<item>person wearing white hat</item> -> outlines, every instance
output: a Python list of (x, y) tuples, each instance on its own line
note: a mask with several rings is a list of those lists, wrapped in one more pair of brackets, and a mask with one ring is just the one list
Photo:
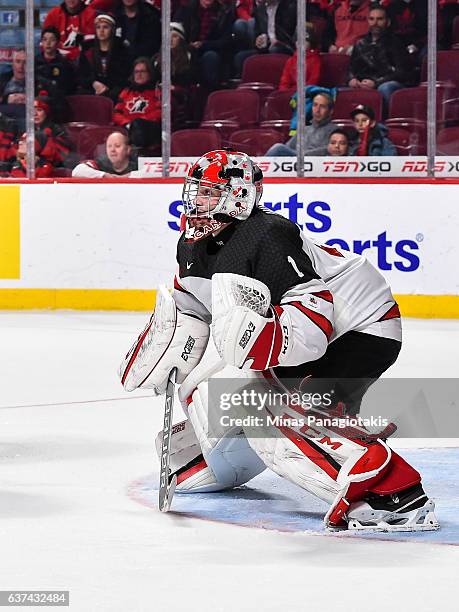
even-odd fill
[[(170, 22), (171, 42), (171, 81), (175, 97), (174, 104), (180, 103), (177, 99), (177, 94), (182, 93), (192, 84), (196, 82), (198, 78), (198, 74), (196, 52), (187, 42), (185, 29), (183, 24), (179, 22)], [(158, 53), (153, 59), (154, 79), (159, 82), (161, 81), (161, 53)], [(178, 111), (176, 105), (174, 110)]]
[(84, 53), (80, 58), (78, 73), (81, 88), (89, 93), (106, 96), (116, 100), (121, 89), (126, 85), (129, 74), (129, 60), (127, 52), (122, 43), (115, 35), (115, 18), (109, 14), (98, 14), (94, 20), (96, 36), (93, 48)]

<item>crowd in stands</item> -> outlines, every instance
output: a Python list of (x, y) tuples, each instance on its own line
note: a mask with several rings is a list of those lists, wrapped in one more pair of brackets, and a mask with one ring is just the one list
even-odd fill
[[(82, 95), (107, 99), (112, 113), (104, 125), (113, 125), (113, 135), (123, 160), (120, 166), (114, 146), (106, 146), (104, 161), (94, 161), (93, 170), (108, 176), (126, 175), (138, 154), (161, 155), (161, 1), (140, 0), (64, 0), (46, 13), (35, 58), (35, 147), (37, 176), (50, 176), (59, 168), (73, 168), (81, 159), (79, 136), (98, 119), (91, 120), (91, 102), (85, 112), (90, 119), (79, 121), (71, 111), (71, 96)], [(403, 149), (390, 142), (391, 119), (404, 119), (391, 116), (391, 102), (398, 89), (420, 88), (426, 79), (427, 31), (427, 0), (306, 0), (306, 155), (395, 155)], [(296, 0), (172, 0), (171, 45), (172, 131), (197, 128), (207, 116), (212, 92), (223, 90), (257, 92), (258, 120), (245, 123), (227, 110), (207, 128), (217, 129), (223, 145), (239, 145), (230, 136), (240, 128), (269, 129), (271, 142), (264, 152), (268, 155), (296, 155), (296, 119), (297, 55)], [(24, 134), (25, 75), (27, 57), (23, 48), (12, 53), (11, 70), (0, 76), (0, 171), (3, 176), (25, 177), (26, 152)], [(457, 50), (455, 70), (459, 75), (459, 3), (455, 0), (438, 0), (438, 50)], [(416, 119), (416, 141), (419, 145), (424, 118), (417, 111), (402, 128), (408, 130), (406, 153), (421, 153), (421, 148), (411, 148), (413, 124)], [(445, 93), (439, 102), (459, 100), (459, 79), (440, 83)], [(278, 67), (256, 73), (257, 79), (248, 79), (249, 66), (271, 57)], [(277, 118), (266, 115), (268, 106), (281, 98), (288, 112)], [(336, 112), (343, 99), (343, 91), (353, 91), (352, 106), (344, 115)], [(450, 106), (450, 125), (459, 124), (459, 104)], [(247, 95), (247, 103), (256, 99)]]

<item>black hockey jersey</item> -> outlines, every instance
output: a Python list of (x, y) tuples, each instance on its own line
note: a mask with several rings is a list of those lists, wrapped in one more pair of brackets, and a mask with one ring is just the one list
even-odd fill
[(304, 235), (295, 224), (281, 216), (261, 208), (256, 208), (246, 221), (234, 221), (217, 234), (196, 241), (187, 239), (184, 232), (180, 237), (177, 250), (178, 271), (175, 280), (174, 298), (180, 310), (194, 314), (210, 323), (212, 315), (212, 276), (216, 273), (234, 273), (254, 278), (264, 283), (271, 291), (271, 301), (281, 320), (287, 316), (295, 338), (284, 365), (292, 365), (315, 359), (324, 351), (323, 345), (352, 330), (401, 340), (400, 315), (390, 289), (382, 275), (361, 255), (335, 249), (326, 245), (317, 245)]

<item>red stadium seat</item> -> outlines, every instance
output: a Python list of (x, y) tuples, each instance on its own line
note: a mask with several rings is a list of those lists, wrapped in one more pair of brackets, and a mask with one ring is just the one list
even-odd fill
[(111, 126), (94, 126), (90, 127), (87, 127), (79, 133), (77, 150), (83, 159), (92, 159), (105, 153), (105, 143), (108, 136), (115, 131), (121, 131), (127, 134), (126, 130), (122, 128)]
[(262, 121), (260, 123), (260, 127), (262, 128), (280, 131), (282, 135), (281, 139), (283, 143), (287, 140), (290, 128), (290, 123), (292, 114), (292, 110), (290, 106), (291, 92), (283, 91), (276, 91), (269, 95), (265, 102), (261, 112)]
[(221, 90), (212, 92), (208, 98), (201, 127), (213, 127), (217, 129), (221, 132), (223, 138), (227, 138), (231, 132), (241, 128), (248, 128), (255, 127), (258, 123), (259, 119), (260, 101), (259, 95), (254, 91), (243, 89), (237, 89), (233, 90)]
[(229, 138), (229, 146), (235, 149), (246, 153), (252, 156), (263, 156), (270, 147), (276, 143), (283, 142), (282, 134), (278, 130), (259, 128), (254, 129), (234, 131)]
[(283, 71), (284, 66), (289, 57), (287, 54), (263, 54), (250, 56), (244, 61), (241, 79), (242, 83), (249, 83), (258, 82), (269, 83), (277, 88)]
[(97, 124), (84, 122), (70, 122), (63, 125), (70, 139), (74, 145), (75, 150), (77, 149), (78, 145), (79, 136), (82, 130), (88, 127), (98, 127)]
[[(405, 88), (394, 92), (390, 98), (389, 107), (389, 118), (404, 117), (411, 117), (423, 121), (427, 121), (427, 87), (421, 85), (420, 87)], [(437, 98), (437, 119), (441, 119), (443, 111), (442, 105), (449, 94), (450, 90), (441, 85), (436, 86)]]
[(450, 127), (442, 129), (438, 132), (437, 137), (437, 155), (442, 155), (455, 156), (459, 155), (459, 127)]
[(269, 83), (257, 82), (249, 82), (247, 83), (241, 83), (238, 87), (238, 89), (243, 89), (247, 90), (248, 89), (254, 91), (259, 94), (260, 100), (261, 105), (269, 95), (275, 90), (275, 86)]
[(195, 129), (188, 129), (176, 131), (171, 134), (171, 156), (184, 157), (191, 157), (203, 155), (205, 153), (212, 150), (220, 149), (222, 145), (220, 133), (216, 129), (210, 128), (202, 129), (199, 128)]
[(320, 85), (327, 88), (346, 86), (350, 59), (350, 56), (342, 54), (332, 53), (320, 53), (321, 63), (321, 72)]
[(69, 168), (54, 168), (53, 170), (52, 177), (55, 178), (64, 178), (71, 177), (73, 171)]
[(262, 109), (261, 116), (262, 121), (275, 120), (290, 120), (292, 116), (292, 109), (290, 105), (290, 100), (292, 95), (291, 92), (283, 91), (276, 91), (271, 94), (267, 98)]
[(390, 127), (388, 131), (388, 137), (391, 142), (396, 146), (397, 152), (399, 156), (403, 156), (418, 155), (417, 148), (412, 142), (411, 137), (412, 136), (409, 130), (395, 127)]
[(390, 118), (386, 120), (385, 124), (387, 128), (391, 129), (402, 130), (410, 135), (410, 155), (426, 155), (427, 133), (427, 125), (425, 121), (417, 119), (399, 117), (401, 118)]
[[(452, 84), (455, 88), (459, 88), (459, 72), (458, 68), (459, 64), (459, 50), (443, 50), (437, 52), (437, 81), (448, 82)], [(427, 55), (423, 59), (421, 67), (421, 81), (427, 81)]]
[(377, 90), (365, 89), (344, 89), (339, 91), (338, 92), (333, 113), (333, 118), (338, 119), (349, 119), (351, 111), (359, 104), (367, 105), (373, 109), (375, 113), (375, 117), (377, 121), (381, 121), (382, 117), (383, 100), (381, 95)]
[(112, 125), (113, 105), (112, 100), (106, 97), (93, 95), (74, 95), (65, 97), (69, 108), (68, 122), (86, 122), (101, 125)]

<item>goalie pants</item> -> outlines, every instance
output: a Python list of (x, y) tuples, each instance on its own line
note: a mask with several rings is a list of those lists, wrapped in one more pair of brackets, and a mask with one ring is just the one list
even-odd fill
[[(396, 360), (401, 349), (401, 342), (391, 339), (354, 331), (349, 331), (330, 344), (325, 354), (319, 360), (291, 367), (276, 367), (273, 371), (288, 389), (295, 387), (306, 391), (305, 384), (314, 384), (314, 391), (320, 392), (332, 387), (336, 401), (345, 403), (346, 414), (353, 416), (358, 414), (363, 396), (372, 383), (376, 381)], [(323, 390), (316, 379), (328, 379)], [(310, 376), (313, 380), (307, 381)]]

